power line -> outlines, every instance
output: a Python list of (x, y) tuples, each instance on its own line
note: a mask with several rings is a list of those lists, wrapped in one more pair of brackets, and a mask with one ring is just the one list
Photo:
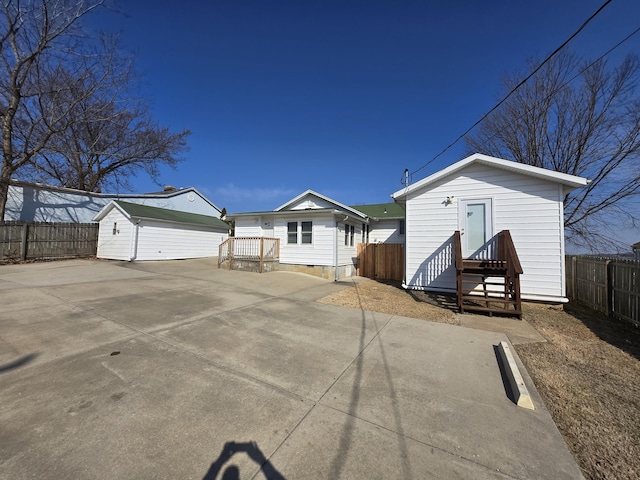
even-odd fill
[(613, 0), (607, 0), (604, 4), (599, 7), (597, 11), (590, 16), (575, 32), (540, 63), (529, 75), (520, 82), (502, 99), (492, 108), (470, 127), (445, 148), (440, 152), (416, 170), (409, 174), (409, 178), (433, 162), (457, 143), (480, 123), (485, 120), (488, 116), (498, 108), (514, 93), (534, 75), (574, 38)]
[[(635, 35), (640, 32), (640, 27), (638, 27), (624, 38), (604, 53), (581, 70), (568, 80), (560, 85), (548, 95), (544, 99), (545, 102), (550, 99), (568, 85), (581, 75), (615, 50), (630, 39)], [(485, 146), (487, 142), (494, 139), (498, 134), (496, 133), (485, 140), (481, 146)], [(531, 108), (515, 119), (522, 119), (525, 115), (525, 113), (531, 113)]]

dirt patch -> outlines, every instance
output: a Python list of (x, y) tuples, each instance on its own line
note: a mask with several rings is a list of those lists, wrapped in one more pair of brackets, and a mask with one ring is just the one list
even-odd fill
[(319, 302), (351, 308), (361, 309), (389, 314), (429, 320), (441, 323), (457, 324), (455, 313), (455, 299), (451, 296), (432, 295), (419, 291), (409, 291), (402, 288), (400, 283), (392, 282), (379, 282), (359, 277), (354, 287), (347, 288), (318, 300)]
[[(616, 321), (601, 314), (579, 306), (569, 305), (563, 310), (542, 305), (524, 304), (523, 316), (548, 342), (517, 345), (516, 350), (527, 369), (553, 418), (586, 478), (591, 479), (609, 479), (636, 478), (640, 477), (640, 330), (628, 324)], [(399, 284), (377, 282), (366, 279), (358, 279), (356, 285), (319, 300), (324, 303), (457, 325), (455, 299), (451, 296), (442, 296), (404, 290)]]

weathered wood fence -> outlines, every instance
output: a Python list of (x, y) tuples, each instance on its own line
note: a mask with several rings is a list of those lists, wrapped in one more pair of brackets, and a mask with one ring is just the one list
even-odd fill
[(357, 275), (365, 277), (374, 278), (382, 280), (391, 280), (402, 281), (404, 273), (404, 249), (402, 244), (384, 244), (362, 243), (358, 245), (358, 262)]
[(48, 259), (78, 257), (87, 257), (96, 255), (99, 224), (89, 223), (85, 224), (65, 223), (8, 222), (0, 223), (0, 261), (14, 261), (36, 259)]
[(640, 262), (614, 259), (610, 259), (582, 256), (565, 256), (565, 263), (567, 296), (571, 299), (587, 305), (596, 310), (616, 318), (631, 322), (636, 326), (640, 326)]

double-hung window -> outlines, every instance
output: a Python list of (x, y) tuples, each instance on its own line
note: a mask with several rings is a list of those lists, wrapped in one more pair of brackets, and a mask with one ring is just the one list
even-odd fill
[[(312, 221), (304, 221), (302, 222), (287, 222), (287, 244), (312, 244)], [(299, 229), (299, 224), (300, 226), (300, 232)]]
[(296, 222), (288, 222), (287, 225), (287, 243), (290, 244), (297, 244), (298, 242), (298, 223)]
[(304, 244), (312, 244), (312, 222), (308, 221), (304, 221), (302, 222), (301, 223), (301, 243)]
[(344, 245), (347, 246), (354, 246), (354, 244), (355, 226), (351, 225), (345, 224), (345, 238)]

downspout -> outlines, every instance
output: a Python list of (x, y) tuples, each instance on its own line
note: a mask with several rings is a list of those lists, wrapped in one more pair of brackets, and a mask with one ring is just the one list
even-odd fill
[(130, 257), (129, 261), (134, 261), (137, 256), (138, 241), (139, 233), (139, 225), (141, 221), (139, 218), (135, 223), (131, 235), (131, 240)]

